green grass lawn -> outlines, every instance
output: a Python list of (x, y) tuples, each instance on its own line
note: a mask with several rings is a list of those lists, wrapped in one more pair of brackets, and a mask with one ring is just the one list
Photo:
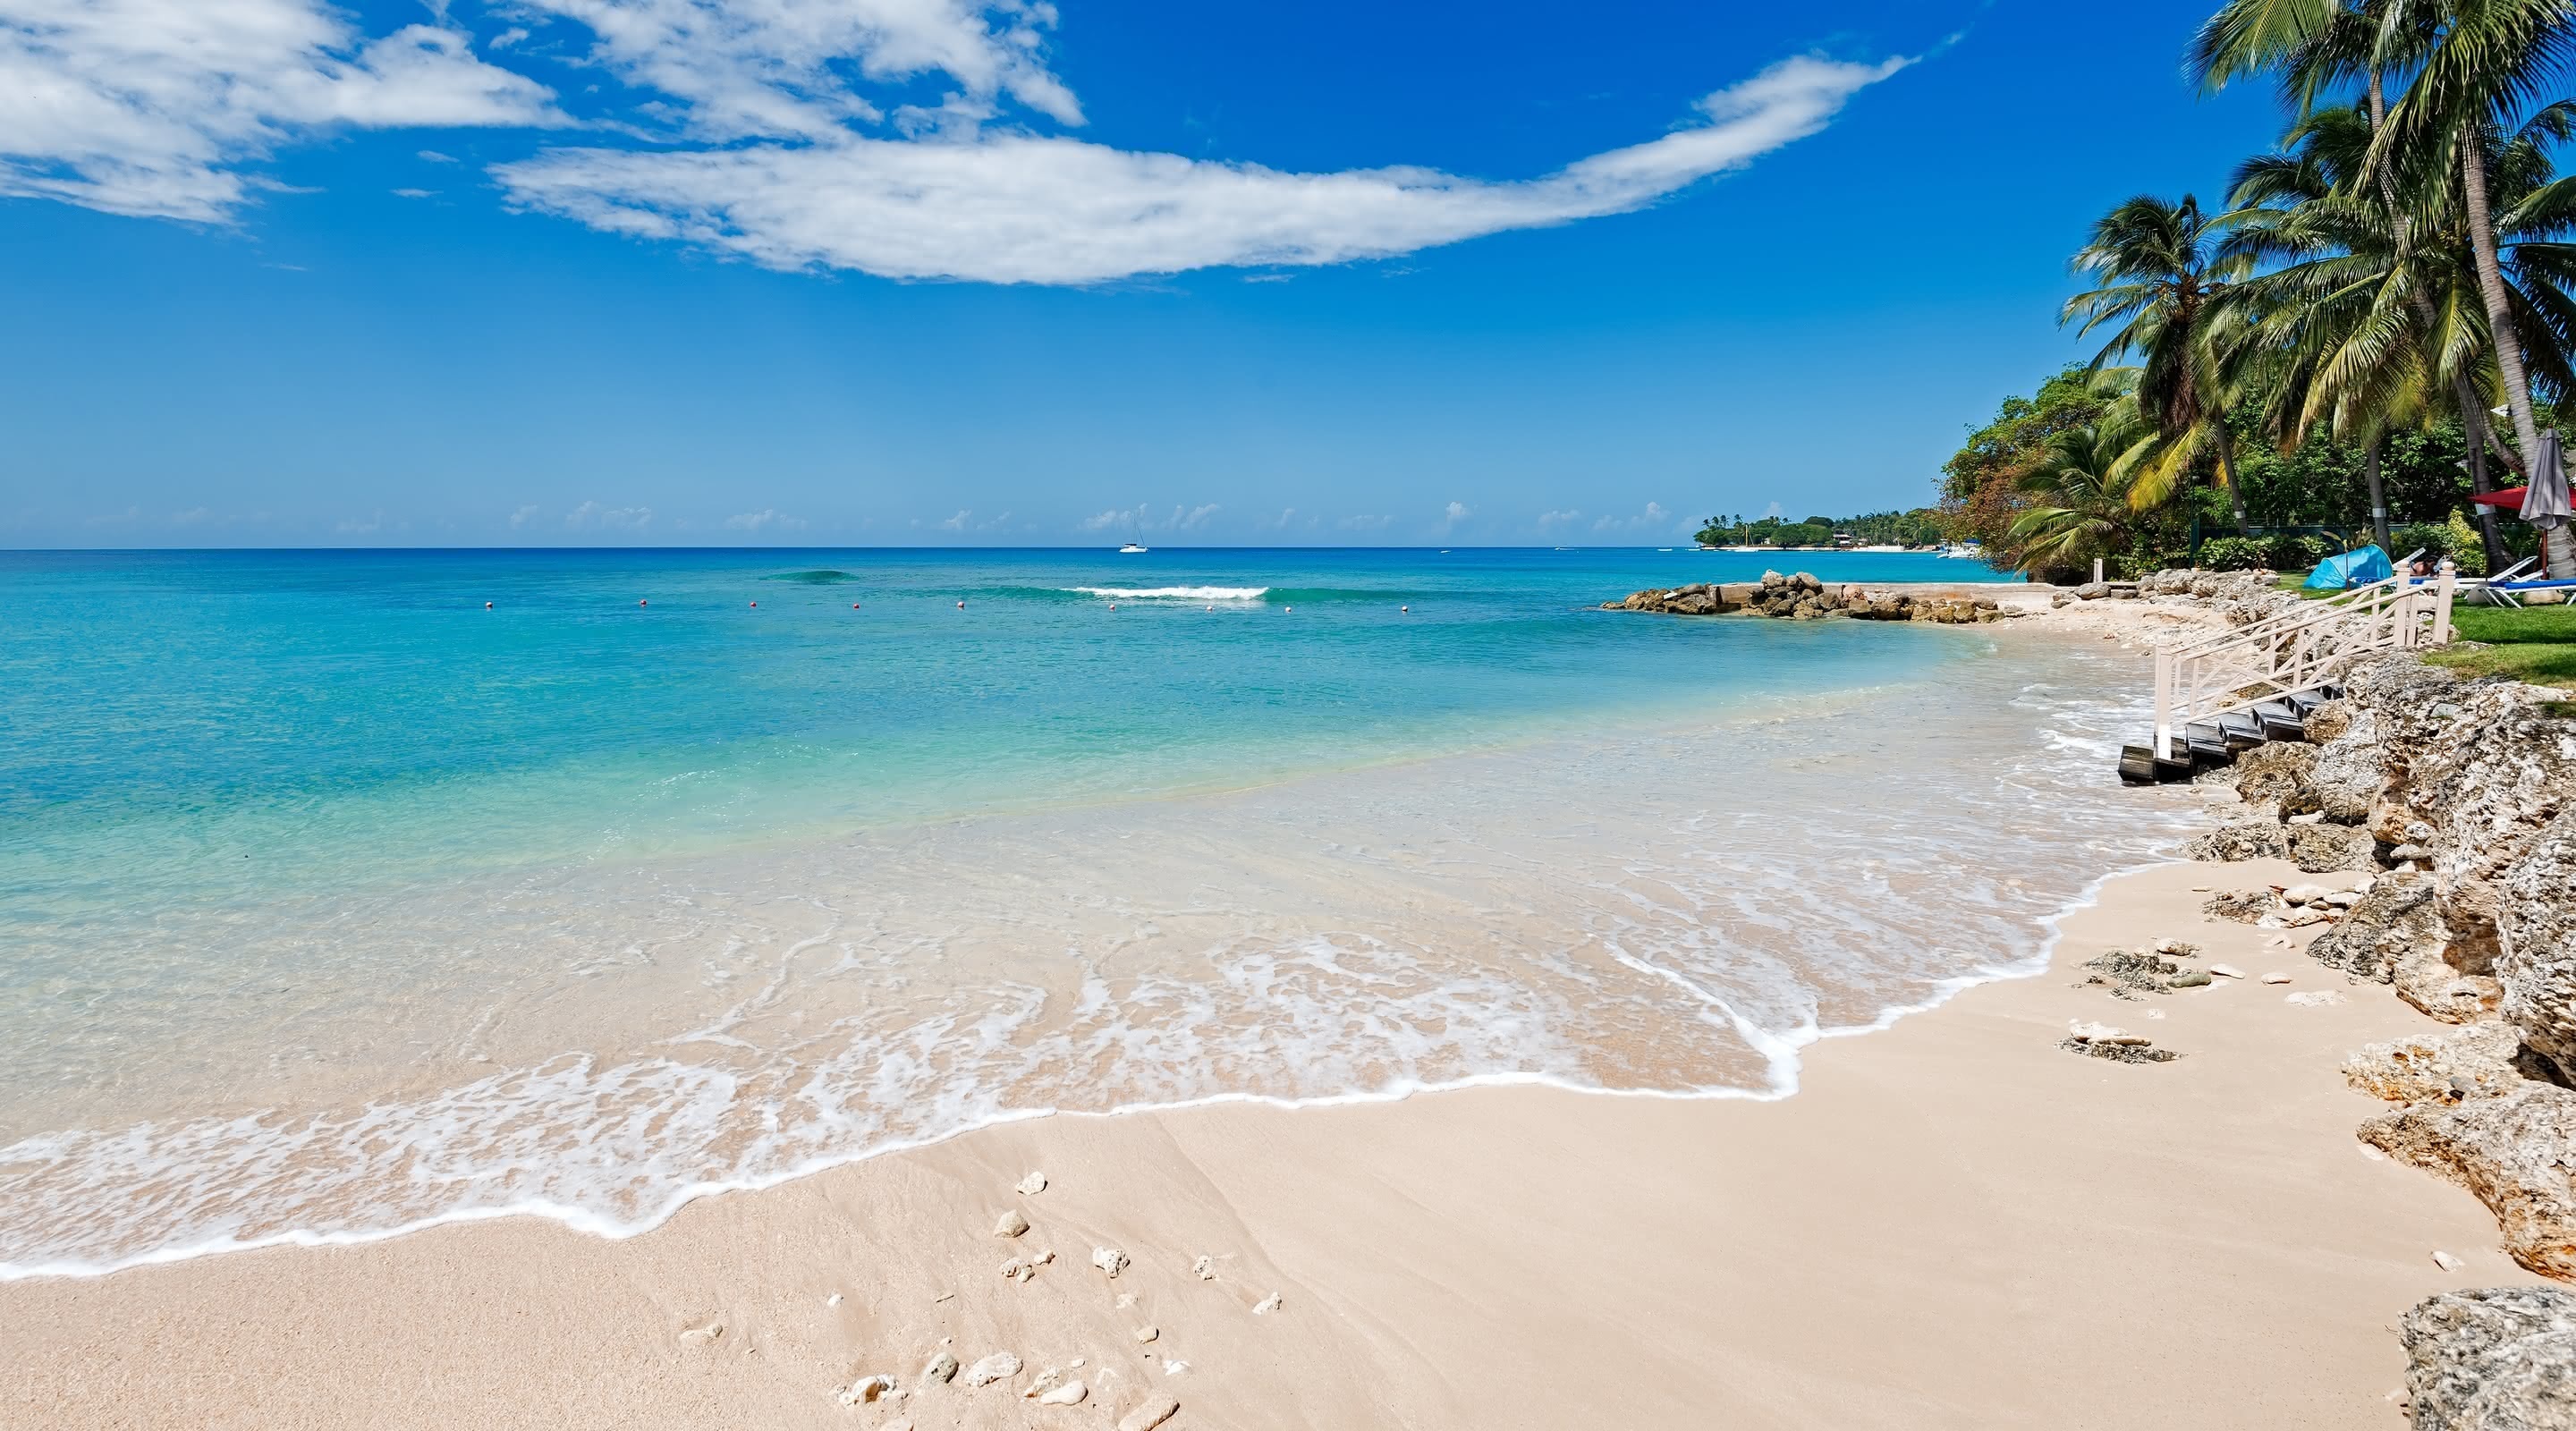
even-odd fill
[(2452, 616), (2461, 644), (2427, 653), (2426, 660), (2472, 675), (2502, 675), (2543, 685), (2576, 686), (2576, 606), (2563, 605), (2512, 610), (2493, 607), (2454, 605)]

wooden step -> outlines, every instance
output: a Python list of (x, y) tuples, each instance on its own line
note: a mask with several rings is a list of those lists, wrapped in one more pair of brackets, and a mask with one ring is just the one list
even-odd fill
[(2124, 745), (2117, 767), (2120, 779), (2126, 784), (2139, 785), (2156, 783), (2158, 777), (2157, 765), (2151, 745)]
[(2218, 717), (2215, 722), (2224, 741), (2239, 752), (2264, 744), (2269, 739), (2262, 724), (2246, 713), (2238, 712)]
[(2305, 740), (2303, 720), (2299, 712), (2286, 703), (2275, 701), (2255, 706), (2253, 713), (2267, 738), (2276, 741), (2300, 742)]

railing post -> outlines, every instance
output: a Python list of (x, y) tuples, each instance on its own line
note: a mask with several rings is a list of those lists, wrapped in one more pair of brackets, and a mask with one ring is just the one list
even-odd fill
[(2155, 654), (2155, 711), (2154, 742), (2155, 753), (2158, 759), (2172, 759), (2172, 727), (2174, 660), (2170, 650), (2159, 648)]
[(2451, 612), (2456, 586), (2456, 567), (2453, 560), (2447, 557), (2439, 565), (2435, 598), (2432, 643), (2436, 645), (2446, 645), (2454, 638), (2450, 623)]

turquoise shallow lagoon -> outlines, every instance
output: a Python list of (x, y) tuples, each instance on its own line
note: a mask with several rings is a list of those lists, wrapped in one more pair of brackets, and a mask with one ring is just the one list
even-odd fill
[[(1652, 618), (1593, 609), (1640, 586), (1758, 577), (1763, 557), (1681, 551), (690, 552), (5, 554), (0, 568), (0, 1269), (68, 1271), (278, 1238), (367, 1235), (446, 1216), (535, 1209), (611, 1233), (648, 1225), (693, 1191), (755, 1184), (1000, 1116), (1208, 1097), (1376, 1095), (1494, 1076), (1671, 1092), (1778, 1094), (1794, 1085), (1795, 1048), (2031, 956), (2047, 911), (2160, 839), (2155, 805), (2118, 807), (2104, 756), (2142, 689), (2119, 659), (1975, 629)], [(1774, 560), (1834, 580), (1956, 580), (1991, 572), (1930, 556), (1806, 554)]]

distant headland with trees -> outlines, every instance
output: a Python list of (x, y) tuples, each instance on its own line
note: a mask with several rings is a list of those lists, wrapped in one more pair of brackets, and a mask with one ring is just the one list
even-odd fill
[(1831, 548), (1841, 546), (1896, 546), (1910, 548), (1941, 545), (1945, 538), (1944, 514), (1932, 507), (1906, 511), (1889, 511), (1844, 518), (1811, 516), (1795, 521), (1780, 517), (1717, 516), (1709, 518), (1694, 538), (1700, 545), (1712, 547), (1760, 546), (1784, 548)]

